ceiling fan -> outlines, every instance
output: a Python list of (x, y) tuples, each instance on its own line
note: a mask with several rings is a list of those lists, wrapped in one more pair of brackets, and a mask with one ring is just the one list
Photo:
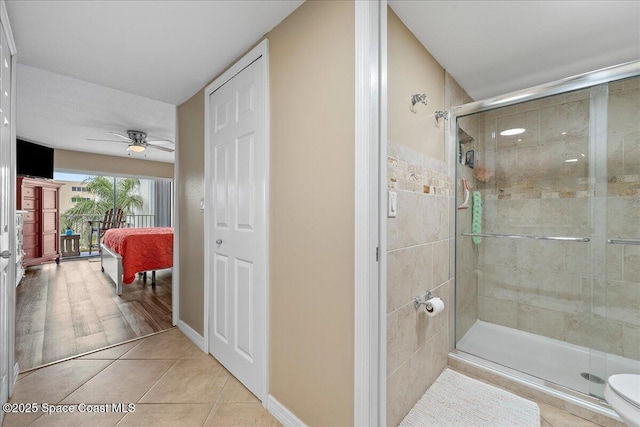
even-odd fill
[(152, 144), (152, 142), (169, 142), (173, 145), (173, 141), (167, 140), (147, 140), (147, 134), (144, 132), (136, 130), (127, 130), (127, 136), (121, 134), (116, 132), (109, 132), (109, 133), (123, 139), (121, 140), (86, 139), (90, 141), (109, 142), (118, 142), (128, 144), (127, 151), (142, 152), (148, 148), (152, 148), (168, 152), (174, 152), (174, 149)]

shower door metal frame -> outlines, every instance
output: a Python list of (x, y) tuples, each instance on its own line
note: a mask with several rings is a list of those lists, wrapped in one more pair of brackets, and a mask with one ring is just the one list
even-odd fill
[(610, 82), (640, 75), (640, 60), (638, 60), (570, 77), (502, 95), (462, 105), (451, 109), (449, 123), (450, 131), (454, 130), (457, 118), (463, 116), (504, 107), (554, 95), (582, 89)]
[[(458, 171), (457, 148), (457, 121), (459, 117), (465, 116), (564, 93), (606, 84), (614, 81), (632, 77), (640, 76), (640, 60), (626, 63), (570, 77), (544, 84), (452, 108), (450, 112), (449, 128), (450, 142), (449, 158), (453, 165), (455, 177), (455, 195), (457, 195)], [(456, 322), (457, 300), (456, 296), (458, 287), (455, 282), (453, 298), (455, 309), (451, 311), (451, 324), (455, 326), (450, 329), (450, 357), (454, 358), (474, 366), (506, 377), (517, 382), (526, 384), (533, 388), (556, 396), (594, 411), (611, 416), (617, 416), (606, 403), (590, 396), (510, 368), (504, 367), (493, 362), (456, 349)], [(452, 255), (457, 253), (458, 235), (458, 228), (454, 195), (455, 238)], [(457, 282), (458, 260), (454, 255), (454, 277)], [(604, 244), (617, 242), (604, 240)], [(540, 238), (540, 236), (525, 236), (532, 238)]]

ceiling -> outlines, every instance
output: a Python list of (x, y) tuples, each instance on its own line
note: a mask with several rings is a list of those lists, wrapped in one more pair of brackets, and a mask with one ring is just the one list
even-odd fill
[[(75, 79), (18, 63), (17, 76), (17, 134), (19, 138), (54, 148), (167, 162), (173, 162), (175, 154), (149, 148), (142, 153), (127, 152), (127, 144), (90, 141), (86, 139), (120, 140), (107, 132), (116, 132), (126, 135), (127, 129), (147, 131), (148, 139), (167, 139), (171, 141), (175, 140), (175, 123), (176, 109), (174, 105)], [(173, 148), (171, 143), (162, 143), (157, 145)]]
[(438, 1), (388, 0), (393, 10), (436, 59), (467, 91), (472, 98), (479, 100), (609, 66), (640, 59), (640, 1)]
[[(301, 4), (301, 0), (209, 1), (171, 0), (161, 1), (86, 1), (6, 0), (10, 21), (18, 49), (18, 137), (58, 148), (126, 156), (125, 144), (89, 143), (86, 138), (110, 139), (109, 131), (124, 132), (128, 129), (147, 131), (150, 139), (175, 139), (175, 107), (189, 98)], [(389, 0), (391, 7), (440, 63), (477, 100), (596, 69), (640, 58), (640, 1), (439, 1)], [(173, 155), (150, 149), (138, 157), (173, 162)]]
[(56, 148), (168, 162), (174, 162), (174, 154), (152, 149), (139, 153), (126, 152), (126, 144), (93, 142), (86, 139), (118, 139), (107, 132), (125, 133), (129, 129), (147, 132), (149, 139), (175, 139), (176, 107), (188, 99), (300, 5), (302, 1), (276, 1), (270, 0), (248, 1), (92, 1), (6, 0), (9, 17), (18, 50), (17, 134), (19, 138)]
[(254, 0), (250, 1), (145, 1), (94, 1), (6, 0), (9, 17), (17, 47), (20, 63), (130, 93), (176, 105), (180, 105), (299, 6), (303, 1)]

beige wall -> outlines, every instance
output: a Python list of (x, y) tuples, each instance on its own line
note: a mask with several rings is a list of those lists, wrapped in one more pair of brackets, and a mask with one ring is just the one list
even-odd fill
[[(444, 110), (444, 70), (424, 47), (406, 27), (392, 10), (388, 7), (388, 61), (387, 66), (388, 110), (388, 138), (391, 142), (400, 144), (417, 152), (438, 160), (444, 161), (444, 125), (437, 126), (434, 118), (435, 110)], [(411, 94), (427, 94), (428, 105), (416, 104), (415, 113), (411, 111)]]
[[(387, 168), (388, 189), (397, 193), (397, 218), (387, 218), (387, 425), (396, 427), (447, 365), (451, 329), (450, 312), (455, 304), (452, 297), (454, 284), (450, 249), (453, 244), (453, 217), (451, 209), (453, 193), (453, 171), (450, 159), (444, 159), (445, 143), (451, 143), (450, 138), (445, 141), (446, 122), (442, 120), (438, 128), (433, 115), (435, 111), (471, 101), (463, 89), (439, 66), (393, 12), (388, 9), (388, 126), (389, 132)], [(434, 317), (428, 317), (423, 309), (416, 311), (412, 299), (417, 295), (424, 295), (427, 290), (443, 299), (446, 311)], [(417, 105), (417, 114), (411, 113), (409, 101), (411, 93), (424, 92), (429, 96), (429, 106)]]
[[(270, 394), (308, 425), (348, 426), (353, 424), (354, 330), (354, 228), (355, 30), (355, 10), (353, 1), (307, 1), (267, 35), (270, 43), (271, 150), (270, 225)], [(178, 202), (180, 206), (180, 318), (199, 333), (203, 333), (203, 219), (198, 203), (203, 196), (204, 154), (204, 95), (201, 91), (179, 107)]]
[(354, 329), (354, 223), (355, 35), (355, 9), (353, 1), (311, 1), (304, 4), (270, 33), (271, 125), (271, 393), (308, 425), (345, 426), (353, 425)]
[(174, 165), (169, 163), (128, 158), (67, 150), (57, 149), (54, 152), (54, 169), (59, 170), (85, 172), (95, 174), (144, 177), (153, 178), (161, 178), (174, 179)]
[(200, 201), (204, 196), (204, 88), (191, 98), (178, 107), (178, 125), (179, 133), (177, 147), (179, 151), (177, 156), (178, 178), (176, 190), (176, 202), (179, 207), (179, 282), (179, 318), (200, 334), (204, 335), (204, 215), (200, 209)]

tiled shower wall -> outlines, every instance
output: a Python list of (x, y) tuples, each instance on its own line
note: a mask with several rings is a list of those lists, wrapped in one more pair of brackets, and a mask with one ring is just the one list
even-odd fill
[[(397, 192), (397, 218), (387, 218), (388, 235), (387, 275), (387, 423), (391, 426), (397, 426), (446, 365), (449, 341), (448, 311), (450, 307), (449, 254), (449, 195), (453, 184), (447, 172), (447, 165), (389, 141), (388, 146), (388, 190)], [(444, 300), (446, 311), (434, 317), (428, 317), (424, 309), (416, 310), (412, 299), (418, 295), (423, 296), (428, 289)]]
[[(388, 188), (398, 195), (397, 218), (387, 218), (388, 237), (387, 273), (387, 426), (397, 426), (446, 366), (450, 342), (450, 312), (453, 308), (452, 294), (453, 290), (451, 250), (453, 243), (452, 237), (453, 215), (452, 209), (453, 187), (452, 161), (442, 162), (406, 148), (397, 141), (388, 141)], [(445, 312), (433, 317), (428, 317), (423, 308), (418, 311), (414, 308), (413, 298), (418, 295), (423, 296), (428, 289), (445, 302)], [(469, 102), (470, 98), (447, 73), (445, 79), (445, 108)], [(448, 126), (447, 122), (441, 120), (440, 126)]]
[[(640, 360), (640, 246), (607, 245), (607, 256), (595, 257), (589, 243), (484, 238), (478, 247), (478, 317), (482, 320)], [(591, 236), (594, 218), (605, 214), (595, 210), (596, 181), (590, 178), (590, 90), (586, 89), (478, 114), (478, 166), (494, 175), (485, 183), (475, 180), (473, 186), (481, 190), (483, 197), (483, 232), (582, 237)], [(608, 108), (608, 138), (607, 237), (640, 238), (640, 196), (640, 89), (639, 78), (610, 84)], [(500, 131), (515, 127), (526, 128), (525, 134), (509, 137), (500, 136)], [(608, 281), (592, 280), (592, 273), (601, 274), (605, 267)]]

